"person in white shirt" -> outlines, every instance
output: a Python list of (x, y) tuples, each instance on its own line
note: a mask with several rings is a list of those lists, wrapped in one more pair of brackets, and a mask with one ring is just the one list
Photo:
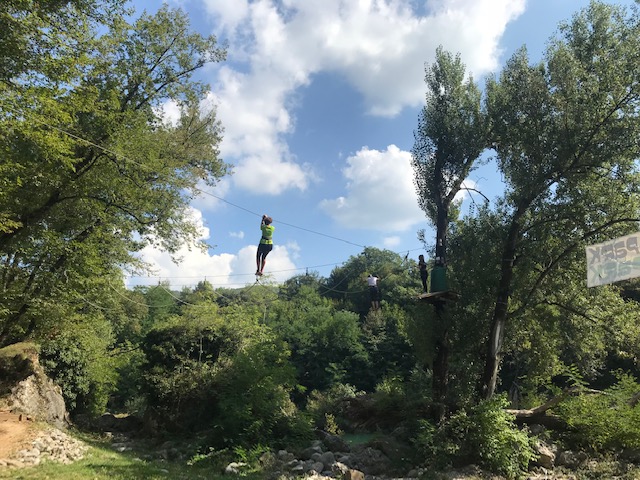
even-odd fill
[(369, 274), (367, 278), (370, 294), (371, 301), (371, 305), (373, 310), (378, 310), (380, 307), (379, 295), (378, 282), (378, 277), (374, 274)]

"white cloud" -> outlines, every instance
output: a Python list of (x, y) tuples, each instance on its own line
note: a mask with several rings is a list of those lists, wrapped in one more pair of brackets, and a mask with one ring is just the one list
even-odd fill
[(424, 64), (432, 61), (438, 45), (461, 55), (468, 68), (476, 77), (495, 69), (499, 58), (498, 42), (507, 24), (524, 11), (525, 0), (431, 0), (426, 3), (426, 13), (417, 13), (411, 0), (352, 1), (348, 0), (257, 0), (251, 1), (203, 0), (208, 11), (216, 18), (217, 27), (222, 26), (231, 46), (229, 57), (231, 62), (241, 62), (235, 69), (227, 65), (215, 70), (214, 88), (219, 117), (226, 128), (221, 148), (223, 155), (237, 158), (233, 182), (240, 187), (261, 194), (278, 194), (288, 189), (305, 190), (313, 178), (312, 172), (291, 155), (285, 138), (295, 127), (293, 95), (299, 87), (307, 85), (316, 73), (330, 71), (341, 75), (363, 96), (368, 112), (377, 115), (393, 116), (407, 106), (416, 107), (424, 101)]
[(210, 187), (201, 182), (198, 185), (198, 196), (192, 200), (191, 205), (196, 209), (201, 211), (210, 212), (220, 209), (226, 205), (220, 198), (224, 199), (229, 191), (231, 186), (229, 177), (224, 177), (219, 180), (215, 187)]
[[(196, 248), (192, 245), (184, 245), (175, 255), (182, 260), (177, 264), (173, 262), (170, 255), (152, 246), (148, 246), (140, 252), (140, 257), (155, 267), (151, 277), (132, 277), (126, 280), (128, 286), (156, 284), (160, 280), (169, 281), (171, 285), (178, 288), (184, 286), (194, 286), (199, 282), (206, 279), (216, 287), (238, 287), (255, 282), (256, 260), (256, 245), (242, 247), (236, 254), (227, 253), (215, 254)], [(296, 274), (296, 268), (293, 258), (299, 257), (299, 247), (295, 244), (288, 244), (284, 246), (275, 246), (273, 250), (268, 256), (265, 271), (265, 280), (271, 280), (281, 282)], [(209, 238), (209, 229), (204, 226), (201, 212), (195, 209), (191, 209), (190, 214), (199, 226), (201, 233), (200, 239), (205, 240)]]
[(174, 127), (178, 125), (181, 115), (181, 111), (179, 106), (176, 102), (172, 100), (168, 100), (161, 105), (157, 109), (157, 114), (168, 124)]
[(342, 171), (347, 181), (347, 195), (330, 200), (325, 198), (320, 204), (320, 208), (342, 226), (350, 228), (364, 228), (386, 232), (405, 231), (420, 222), (425, 222), (425, 216), (418, 206), (413, 180), (414, 174), (411, 164), (411, 153), (399, 149), (395, 145), (391, 145), (384, 151), (370, 150), (366, 147), (347, 159), (347, 167)]
[(205, 7), (216, 19), (217, 24), (224, 30), (234, 30), (246, 16), (249, 10), (249, 6), (247, 0), (235, 0), (231, 1), (227, 0), (204, 0)]
[(388, 237), (383, 238), (383, 246), (388, 249), (392, 249), (398, 246), (401, 242), (401, 238), (398, 236), (392, 236)]
[(453, 201), (463, 201), (467, 200), (471, 197), (472, 193), (470, 190), (476, 189), (476, 185), (477, 185), (475, 181), (470, 179), (466, 179), (461, 183), (461, 188), (456, 194)]
[(236, 232), (229, 232), (229, 236), (233, 238), (236, 238), (243, 239), (245, 235), (244, 231), (240, 231)]

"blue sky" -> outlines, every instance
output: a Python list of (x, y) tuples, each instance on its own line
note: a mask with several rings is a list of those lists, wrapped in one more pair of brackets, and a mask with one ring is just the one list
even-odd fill
[[(424, 80), (425, 64), (432, 63), (438, 45), (460, 55), (468, 70), (482, 87), (486, 75), (498, 71), (518, 47), (526, 46), (533, 62), (541, 58), (546, 42), (564, 20), (589, 4), (588, 0), (171, 0), (167, 4), (187, 11), (194, 29), (228, 44), (228, 60), (205, 68), (197, 75), (212, 86), (206, 105), (215, 108), (225, 130), (220, 154), (235, 172), (193, 202), (190, 214), (202, 227), (202, 237), (212, 246), (207, 252), (185, 246), (177, 266), (167, 254), (148, 247), (141, 256), (155, 266), (150, 276), (128, 278), (128, 285), (153, 284), (166, 280), (175, 288), (193, 285), (205, 278), (216, 287), (238, 287), (254, 282), (256, 244), (260, 238), (259, 223), (263, 212), (275, 218), (274, 251), (268, 256), (265, 281), (280, 282), (296, 274), (315, 271), (324, 276), (367, 246), (384, 248), (416, 258), (424, 252), (416, 231), (426, 228), (428, 241), (433, 237), (430, 225), (417, 203), (410, 160), (414, 132), (426, 92)], [(470, 174), (472, 185), (492, 200), (500, 193), (500, 180), (491, 164)], [(137, 12), (157, 10), (159, 1), (134, 0), (131, 4)], [(173, 105), (165, 105), (168, 118), (176, 114)], [(632, 0), (612, 2), (630, 6)]]

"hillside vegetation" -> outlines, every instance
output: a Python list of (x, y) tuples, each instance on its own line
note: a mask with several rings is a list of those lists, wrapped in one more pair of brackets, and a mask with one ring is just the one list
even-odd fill
[[(432, 297), (417, 298), (422, 290), (416, 259), (369, 247), (335, 268), (326, 279), (313, 272), (276, 284), (266, 274), (259, 282), (240, 289), (215, 289), (206, 281), (178, 291), (168, 283), (125, 289), (125, 274), (148, 269), (136, 254), (152, 243), (172, 253), (199, 233), (186, 212), (199, 184), (213, 186), (230, 171), (217, 152), (223, 130), (214, 111), (199, 109), (209, 89), (193, 75), (208, 63), (225, 61), (226, 51), (214, 38), (193, 33), (183, 12), (165, 7), (130, 23), (123, 1), (76, 0), (67, 2), (9, 2), (0, 24), (7, 36), (0, 42), (0, 152), (0, 348), (28, 341), (38, 345), (41, 364), (62, 389), (71, 417), (86, 426), (107, 410), (140, 420), (139, 434), (151, 438), (199, 439), (192, 456), (204, 462), (223, 452), (255, 461), (261, 452), (309, 444), (319, 429), (334, 434), (391, 433), (408, 448), (407, 464), (428, 469), (473, 463), (511, 479), (523, 475), (537, 457), (536, 444), (549, 443), (591, 455), (622, 455), (633, 461), (640, 450), (639, 364), (640, 352), (640, 283), (635, 279), (586, 288), (585, 247), (628, 235), (627, 240), (601, 250), (612, 262), (598, 275), (612, 278), (639, 265), (640, 154), (640, 17), (637, 7), (625, 8), (594, 2), (558, 29), (542, 61), (533, 65), (522, 48), (481, 88), (466, 73), (462, 58), (440, 49), (426, 72), (427, 101), (417, 124), (413, 157), (418, 203), (438, 232), (434, 243), (419, 232), (430, 257)], [(463, 215), (456, 197), (469, 173), (487, 157), (492, 156), (507, 188), (498, 201), (477, 203)], [(372, 308), (366, 278), (373, 272), (380, 278), (381, 308)], [(169, 101), (179, 106), (179, 122), (166, 122), (161, 107)]]

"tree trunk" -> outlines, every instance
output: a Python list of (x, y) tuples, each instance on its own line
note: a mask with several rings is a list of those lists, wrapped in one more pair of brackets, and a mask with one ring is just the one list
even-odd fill
[(449, 341), (448, 328), (445, 326), (442, 337), (436, 341), (436, 354), (433, 367), (433, 377), (432, 381), (433, 399), (432, 403), (433, 411), (433, 418), (437, 424), (441, 423), (445, 418), (448, 410), (447, 405), (447, 401), (449, 377), (449, 352), (450, 348)]
[[(446, 305), (442, 302), (436, 302), (434, 305), (437, 326), (436, 333), (437, 338), (435, 348), (435, 358), (433, 364), (433, 377), (432, 381), (433, 399), (433, 418), (438, 424), (445, 418), (447, 411), (447, 403), (449, 376), (449, 352), (450, 348), (448, 330), (448, 325), (445, 324), (445, 313)], [(436, 265), (446, 266), (446, 241), (448, 210), (448, 205), (441, 202), (438, 208), (435, 259)]]
[(486, 399), (491, 398), (496, 389), (501, 357), (501, 353), (508, 310), (509, 299), (513, 274), (513, 265), (515, 258), (517, 241), (520, 233), (520, 219), (525, 209), (520, 207), (516, 212), (512, 221), (502, 254), (501, 273), (490, 334), (488, 339), (483, 378), (480, 389), (480, 397)]

